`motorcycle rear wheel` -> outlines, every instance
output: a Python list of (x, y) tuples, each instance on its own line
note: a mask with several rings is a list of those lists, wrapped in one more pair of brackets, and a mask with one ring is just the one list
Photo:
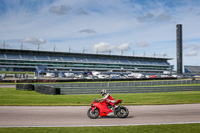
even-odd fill
[(119, 106), (119, 110), (118, 108), (116, 113), (117, 117), (122, 118), (126, 118), (129, 114), (129, 112), (127, 108), (122, 106), (120, 108)]
[(93, 110), (95, 111), (92, 112), (92, 108), (90, 108), (87, 112), (87, 114), (89, 118), (94, 119), (98, 118), (99, 114), (99, 110), (97, 108)]

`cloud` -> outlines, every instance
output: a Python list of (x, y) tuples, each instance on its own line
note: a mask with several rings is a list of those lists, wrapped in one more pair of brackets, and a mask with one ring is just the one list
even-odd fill
[(194, 47), (195, 50), (199, 50), (200, 48), (200, 44), (196, 45)]
[(98, 52), (97, 51), (101, 53), (104, 53), (109, 52), (116, 49), (116, 47), (107, 43), (103, 42), (98, 43), (100, 44), (95, 44), (93, 48), (92, 49), (94, 52)]
[(200, 44), (196, 45), (192, 44), (189, 44), (184, 46), (184, 50), (185, 50), (189, 51), (184, 55), (187, 56), (197, 56), (198, 55), (198, 51), (200, 48)]
[(196, 45), (192, 44), (187, 44), (189, 45), (185, 45), (184, 47), (185, 51), (187, 49), (195, 50), (199, 50), (200, 48), (200, 44)]
[(78, 31), (81, 33), (87, 33), (92, 34), (97, 33), (97, 32), (91, 29), (86, 29)]
[(195, 46), (191, 45), (185, 45), (184, 47), (185, 51), (187, 49), (191, 49)]
[(68, 13), (72, 8), (70, 6), (62, 5), (60, 6), (54, 6), (50, 7), (49, 11), (50, 13), (54, 13), (60, 15), (64, 15)]
[(120, 45), (117, 47), (120, 51), (126, 51), (130, 49), (131, 48), (129, 43), (125, 43)]
[(153, 18), (155, 16), (153, 14), (149, 13), (144, 16), (137, 17), (137, 20), (142, 23), (143, 22), (147, 21)]
[(171, 16), (167, 13), (162, 13), (160, 14), (156, 17), (154, 17), (154, 15), (150, 13), (148, 13), (144, 16), (137, 17), (137, 20), (142, 23), (150, 20), (154, 20), (158, 22), (165, 22), (171, 20)]
[(105, 42), (100, 42), (99, 44), (95, 44), (93, 48), (92, 47), (93, 52), (97, 52), (97, 51), (101, 53), (105, 53), (113, 51), (126, 51), (130, 50), (130, 44), (129, 43), (125, 43), (121, 44), (118, 46), (112, 45)]
[(24, 43), (38, 44), (42, 44), (46, 43), (46, 40), (41, 38), (40, 39), (27, 37), (28, 38), (26, 38), (20, 41)]
[(197, 56), (198, 54), (199, 53), (195, 50), (188, 52), (184, 55), (187, 56)]
[(158, 15), (156, 19), (156, 21), (161, 22), (165, 22), (171, 20), (171, 18), (169, 14), (167, 13), (163, 13), (159, 15)]
[(148, 47), (150, 45), (146, 42), (138, 42), (134, 45), (141, 47)]
[(79, 8), (76, 12), (77, 15), (88, 15), (88, 14), (83, 8)]

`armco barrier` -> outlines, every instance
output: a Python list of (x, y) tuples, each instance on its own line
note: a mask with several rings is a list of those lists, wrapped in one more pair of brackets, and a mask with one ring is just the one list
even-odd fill
[[(36, 92), (37, 92), (45, 94), (55, 95), (62, 94), (60, 95), (80, 94), (99, 94), (101, 90), (102, 89), (106, 89), (111, 93), (139, 93), (158, 92), (164, 92), (183, 91), (200, 91), (200, 86), (198, 85), (190, 85), (193, 84), (200, 84), (200, 80), (176, 80), (178, 81), (172, 80), (174, 81), (153, 81), (133, 82), (105, 82), (97, 83), (93, 82), (83, 83), (75, 83), (55, 84), (34, 84), (35, 88)], [(177, 86), (177, 84), (187, 84), (187, 87), (186, 85), (182, 86)], [(163, 85), (173, 85), (171, 86), (161, 86)], [(22, 91), (23, 90), (22, 88), (24, 87), (21, 87)], [(18, 88), (20, 87), (15, 87)]]
[[(151, 81), (135, 82), (104, 82), (98, 83), (94, 82), (82, 83), (73, 83), (57, 84), (46, 84), (44, 85), (51, 86), (61, 88), (65, 87), (74, 88), (74, 87), (81, 88), (88, 88), (92, 87), (90, 88), (103, 87), (131, 87), (146, 86), (163, 85), (169, 85), (186, 84), (200, 84), (200, 80), (176, 80), (178, 81), (174, 80), (172, 81), (168, 80), (170, 81)], [(45, 84), (40, 84), (43, 85)]]
[(161, 86), (159, 87), (94, 87), (96, 88), (89, 87), (85, 88), (87, 87), (79, 88), (75, 87), (67, 88), (60, 88), (60, 94), (63, 95), (83, 94), (100, 94), (100, 92), (102, 89), (106, 89), (108, 93), (116, 94), (119, 93), (147, 93), (164, 92), (170, 92), (187, 91), (200, 91), (200, 86)]
[[(190, 80), (182, 80), (180, 81), (154, 81), (134, 82), (112, 82), (92, 83), (76, 83), (56, 84), (46, 84), (47, 86), (51, 86), (56, 88), (60, 88), (60, 93), (61, 95), (80, 94), (99, 94), (102, 88), (103, 89), (107, 89), (109, 93), (140, 93), (159, 92), (165, 92), (184, 91), (200, 91), (200, 86), (195, 86), (190, 84), (199, 84), (200, 82), (200, 80), (194, 80), (196, 81)], [(182, 86), (178, 86), (178, 84), (187, 84), (187, 87), (186, 85)], [(173, 85), (171, 86), (161, 86), (163, 85)]]

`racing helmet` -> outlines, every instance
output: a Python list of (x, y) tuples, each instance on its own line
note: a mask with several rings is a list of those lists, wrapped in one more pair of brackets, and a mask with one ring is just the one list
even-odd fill
[(106, 90), (104, 89), (102, 90), (101, 91), (101, 92), (102, 97), (105, 93), (106, 95)]

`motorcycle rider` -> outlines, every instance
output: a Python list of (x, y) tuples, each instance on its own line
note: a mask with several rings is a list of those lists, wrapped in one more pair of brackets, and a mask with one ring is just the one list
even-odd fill
[(115, 99), (108, 93), (107, 92), (104, 88), (102, 91), (101, 89), (101, 95), (104, 96), (104, 97), (99, 100), (106, 100), (106, 102), (112, 106), (111, 110), (113, 110), (119, 106), (117, 106), (113, 103), (115, 103)]

